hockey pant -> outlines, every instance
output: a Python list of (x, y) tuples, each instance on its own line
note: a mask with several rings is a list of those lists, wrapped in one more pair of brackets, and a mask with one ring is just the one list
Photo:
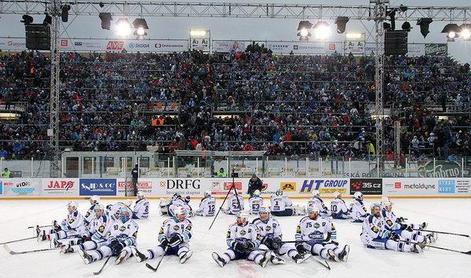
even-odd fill
[(333, 250), (334, 254), (338, 256), (342, 251), (344, 249), (345, 245), (341, 245), (337, 243), (331, 242), (308, 241), (303, 243), (303, 246), (308, 250), (314, 255), (317, 255), (324, 259), (330, 259), (328, 254), (328, 250)]
[(261, 244), (260, 247), (260, 249), (265, 250), (270, 250), (275, 251), (276, 254), (280, 256), (286, 255), (292, 258), (298, 254), (298, 253), (294, 245), (295, 244), (291, 244), (285, 243), (277, 250), (275, 249), (271, 246), (265, 244)]
[(86, 251), (91, 250), (96, 250), (105, 245), (108, 242), (105, 240), (89, 240), (77, 245), (72, 245), (71, 247), (73, 250), (73, 252), (77, 252), (78, 250), (82, 250)]
[(390, 239), (384, 238), (386, 239), (377, 239), (369, 240), (366, 245), (369, 248), (375, 249), (390, 250), (398, 251), (403, 252), (410, 252), (413, 250), (413, 246), (414, 245), (403, 242), (398, 242)]
[(249, 252), (243, 253), (236, 251), (232, 248), (228, 248), (221, 256), (221, 257), (227, 264), (231, 261), (245, 259), (251, 261), (253, 261), (258, 264), (264, 257), (264, 255), (266, 251), (260, 249)]
[(167, 255), (176, 255), (180, 257), (184, 255), (185, 253), (189, 251), (189, 244), (187, 243), (183, 243), (175, 247), (168, 247), (166, 251), (165, 250), (161, 245), (158, 245), (153, 248), (149, 249), (145, 252), (144, 253), (148, 259), (153, 259), (160, 256)]
[(195, 215), (200, 216), (209, 217), (213, 217), (214, 215), (214, 213), (208, 214), (205, 213), (203, 209), (199, 209), (195, 211)]
[(350, 218), (349, 214), (347, 212), (341, 211), (337, 213), (331, 213), (332, 218), (335, 219), (346, 219)]
[(418, 231), (411, 231), (399, 229), (397, 230), (393, 230), (393, 233), (398, 235), (402, 238), (407, 240), (411, 240), (411, 241), (416, 243), (425, 241), (425, 237)]
[(283, 211), (272, 211), (271, 214), (275, 216), (291, 216), (295, 215), (294, 210), (291, 208), (287, 208)]
[[(95, 250), (88, 251), (87, 253), (93, 257), (93, 261), (101, 260), (101, 259), (112, 256), (113, 254), (111, 248), (109, 247), (110, 243), (110, 239), (109, 241), (104, 242), (102, 246), (101, 246)], [(129, 251), (127, 257), (128, 258), (132, 253), (129, 248), (135, 245), (135, 239), (133, 238), (127, 238), (124, 240), (119, 242), (128, 246), (123, 247), (123, 250)]]

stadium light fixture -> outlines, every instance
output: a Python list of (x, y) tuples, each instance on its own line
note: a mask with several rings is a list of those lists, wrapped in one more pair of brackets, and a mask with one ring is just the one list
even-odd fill
[(313, 25), (313, 24), (308, 21), (300, 21), (298, 25), (297, 32), (297, 36), (298, 36), (300, 40), (308, 40), (311, 35), (311, 31), (310, 31)]
[(361, 40), (363, 38), (363, 34), (361, 33), (346, 33), (346, 38), (350, 40)]
[(99, 17), (101, 21), (101, 28), (106, 30), (110, 30), (112, 18), (111, 13), (99, 13)]
[(23, 19), (19, 21), (23, 23), (26, 25), (32, 24), (33, 22), (33, 17), (32, 17), (28, 15), (23, 15), (22, 18)]
[(406, 12), (408, 9), (408, 7), (403, 5), (402, 3), (399, 8), (400, 11), (402, 12)]
[(136, 18), (133, 22), (133, 26), (135, 29), (135, 35), (139, 36), (137, 37), (142, 37), (146, 35), (147, 35), (146, 29), (147, 31), (149, 28), (145, 19), (143, 18)]
[(421, 26), (420, 27), (420, 31), (424, 38), (428, 35), (430, 31), (429, 30), (429, 26), (432, 21), (433, 21), (432, 18), (421, 18), (417, 21), (417, 25)]
[(327, 39), (330, 35), (331, 30), (330, 30), (329, 26), (326, 22), (322, 21), (318, 21), (320, 22), (317, 22), (313, 29), (314, 33), (314, 37), (319, 40), (323, 40)]
[(409, 32), (410, 32), (412, 28), (410, 23), (406, 21), (406, 22), (403, 23), (401, 27), (402, 29), (403, 30)]
[(190, 37), (193, 38), (202, 38), (207, 36), (207, 32), (206, 30), (198, 29), (193, 29), (191, 30), (190, 31)]
[(63, 7), (62, 5), (61, 12), (61, 16), (62, 22), (68, 22), (69, 11), (70, 9), (70, 5), (64, 5)]
[(350, 18), (342, 16), (337, 18), (335, 22), (335, 23), (337, 26), (337, 33), (340, 34), (344, 33), (346, 29), (346, 25)]
[(125, 18), (121, 18), (116, 22), (115, 29), (116, 34), (121, 37), (128, 37), (132, 32), (132, 27), (128, 20)]
[(462, 24), (460, 27), (461, 30), (459, 36), (464, 40), (471, 40), (471, 24)]
[(457, 37), (460, 32), (461, 31), (459, 26), (458, 25), (454, 23), (450, 23), (445, 26), (441, 32), (442, 33), (446, 33), (449, 40), (453, 40)]

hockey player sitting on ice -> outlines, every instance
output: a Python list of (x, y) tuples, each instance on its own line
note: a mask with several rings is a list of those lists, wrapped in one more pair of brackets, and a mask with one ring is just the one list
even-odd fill
[(365, 206), (363, 202), (363, 194), (360, 192), (355, 192), (353, 196), (353, 201), (350, 206), (350, 215), (353, 220), (352, 222), (357, 223), (362, 223), (366, 218), (369, 215)]
[(67, 205), (68, 213), (66, 219), (62, 220), (59, 225), (55, 220), (53, 224), (53, 229), (46, 230), (42, 230), (37, 228), (38, 235), (41, 235), (41, 240), (52, 240), (57, 247), (66, 244), (65, 238), (74, 241), (78, 239), (86, 238), (89, 235), (88, 230), (84, 222), (84, 217), (78, 212), (77, 207), (78, 206), (76, 202), (69, 202)]
[(174, 212), (176, 208), (181, 207), (183, 207), (187, 213), (188, 218), (189, 217), (193, 216), (193, 212), (191, 207), (189, 204), (191, 199), (189, 195), (184, 198), (179, 194), (175, 193), (172, 197), (171, 203), (170, 204), (168, 208), (168, 215), (171, 216), (175, 216)]
[(260, 197), (260, 192), (261, 191), (257, 190), (253, 193), (252, 197), (249, 198), (249, 206), (250, 214), (258, 214), (258, 213), (260, 209), (263, 205), (263, 198)]
[(318, 190), (313, 190), (312, 193), (312, 200), (311, 198), (308, 202), (308, 207), (310, 207), (317, 208), (317, 209), (322, 217), (327, 216), (329, 216), (329, 212), (328, 209), (324, 203), (325, 202), (321, 199), (320, 194)]
[(261, 239), (261, 250), (266, 248), (273, 251), (271, 257), (270, 261), (274, 264), (284, 264), (285, 260), (280, 256), (286, 255), (292, 258), (297, 264), (301, 263), (308, 258), (310, 254), (303, 256), (297, 252), (294, 244), (282, 243), (282, 233), (280, 224), (277, 220), (270, 216), (269, 208), (265, 207), (261, 207), (259, 213), (259, 218), (257, 218), (251, 223), (258, 229), (258, 233)]
[(159, 244), (153, 248), (142, 252), (138, 251), (135, 247), (131, 247), (127, 251), (131, 250), (138, 262), (139, 262), (165, 255), (178, 255), (181, 264), (185, 263), (191, 256), (192, 252), (189, 248), (189, 243), (192, 236), (191, 231), (192, 227), (192, 223), (187, 217), (187, 213), (183, 207), (179, 207), (174, 210), (175, 216), (164, 221), (160, 230), (158, 240), (159, 238)]
[(349, 212), (350, 212), (345, 202), (342, 198), (342, 197), (341, 193), (336, 193), (335, 197), (331, 202), (331, 217), (334, 219), (346, 219), (350, 218)]
[(98, 205), (100, 200), (99, 196), (94, 195), (92, 196), (91, 196), (89, 200), (91, 205), (87, 212), (86, 213), (84, 219), (85, 224), (88, 226), (89, 226), (90, 222), (94, 219), (95, 215), (94, 216), (95, 210), (95, 206), (97, 206)]
[(382, 207), (381, 211), (381, 215), (384, 221), (386, 229), (399, 236), (401, 239), (423, 244), (424, 245), (430, 243), (435, 242), (435, 238), (433, 234), (422, 235), (420, 230), (425, 228), (426, 224), (425, 222), (419, 225), (415, 224), (409, 225), (403, 223), (403, 218), (398, 218), (392, 211), (392, 202), (388, 201), (382, 201), (381, 204)]
[(336, 239), (336, 233), (334, 225), (327, 219), (320, 217), (317, 208), (309, 207), (307, 209), (308, 215), (301, 219), (297, 227), (295, 238), (297, 242), (296, 247), (299, 253), (309, 252), (314, 255), (318, 255), (322, 258), (338, 261), (345, 261), (347, 260), (350, 249), (349, 245), (341, 245), (335, 241)]
[(149, 202), (145, 197), (143, 192), (139, 191), (137, 194), (137, 199), (134, 205), (134, 207), (132, 217), (134, 219), (144, 219), (148, 218), (149, 214)]
[(231, 192), (228, 197), (227, 202), (226, 208), (223, 208), (222, 211), (227, 214), (233, 215), (237, 215), (240, 212), (244, 210), (244, 201), (241, 195), (239, 194), (235, 195), (235, 194)]
[(84, 242), (79, 244), (71, 242), (61, 248), (61, 253), (73, 253), (79, 250), (95, 250), (99, 248), (104, 245), (107, 241), (109, 234), (112, 222), (109, 217), (105, 213), (105, 208), (100, 204), (94, 205), (94, 210), (93, 215), (95, 216), (91, 221), (89, 225), (89, 231), (91, 235), (90, 239)]
[(211, 191), (206, 191), (203, 198), (200, 202), (199, 208), (200, 209), (196, 210), (196, 215), (203, 216), (214, 216), (215, 210), (215, 198), (211, 196)]
[(91, 250), (87, 251), (79, 249), (78, 252), (82, 258), (85, 264), (89, 264), (98, 260), (112, 256), (118, 256), (115, 262), (117, 265), (132, 254), (128, 249), (123, 249), (126, 247), (135, 246), (137, 234), (139, 228), (136, 222), (131, 218), (132, 216), (128, 209), (121, 209), (119, 213), (119, 218), (111, 223), (109, 227), (109, 236), (106, 242), (101, 246), (95, 250)]
[(277, 190), (274, 195), (271, 196), (271, 203), (270, 210), (271, 208), (271, 213), (276, 216), (285, 216), (302, 215), (305, 213), (303, 208), (296, 206), (295, 208), (287, 196), (283, 196), (283, 191), (279, 190)]
[(220, 256), (217, 252), (212, 253), (212, 257), (219, 266), (223, 267), (232, 260), (246, 259), (250, 261), (253, 261), (264, 268), (271, 259), (271, 252), (259, 249), (260, 241), (261, 239), (256, 227), (248, 222), (248, 213), (244, 212), (238, 212), (236, 223), (230, 225), (227, 234), (226, 242), (229, 248)]
[(403, 252), (410, 252), (421, 253), (423, 248), (423, 244), (413, 243), (408, 243), (400, 240), (399, 236), (388, 229), (385, 223), (385, 219), (381, 215), (381, 209), (379, 204), (373, 204), (371, 208), (371, 213), (364, 221), (362, 227), (362, 232), (360, 236), (362, 242), (366, 247), (374, 249), (385, 249), (398, 251)]

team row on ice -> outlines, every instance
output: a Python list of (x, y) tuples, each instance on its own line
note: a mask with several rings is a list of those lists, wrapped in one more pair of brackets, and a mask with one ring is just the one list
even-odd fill
[[(363, 244), (368, 248), (420, 253), (426, 244), (435, 241), (435, 235), (422, 233), (427, 223), (417, 224), (406, 224), (404, 218), (396, 216), (392, 210), (392, 204), (387, 198), (383, 198), (381, 204), (373, 204), (368, 212), (364, 204), (362, 192), (356, 192), (349, 207), (339, 194), (331, 202), (329, 210), (316, 190), (306, 207), (294, 206), (287, 196), (278, 190), (271, 198), (270, 206), (266, 206), (258, 191), (249, 200), (249, 213), (244, 211), (244, 199), (239, 195), (229, 194), (227, 205), (222, 211), (237, 216), (236, 222), (229, 226), (226, 238), (228, 249), (221, 255), (215, 252), (211, 256), (221, 268), (232, 260), (246, 259), (264, 267), (270, 262), (274, 264), (285, 264), (285, 256), (290, 258), (296, 263), (301, 263), (313, 254), (327, 260), (346, 261), (350, 250), (349, 245), (336, 242), (336, 229), (331, 219), (344, 219), (353, 223), (363, 223), (360, 237)], [(170, 216), (163, 223), (158, 236), (158, 241), (153, 247), (146, 249), (138, 249), (136, 243), (139, 227), (135, 220), (147, 218), (149, 214), (149, 202), (141, 191), (134, 204), (120, 202), (104, 207), (97, 196), (90, 197), (90, 207), (84, 216), (78, 211), (76, 202), (68, 202), (68, 216), (60, 222), (53, 221), (52, 228), (37, 228), (38, 237), (43, 240), (49, 240), (65, 254), (78, 252), (86, 264), (112, 256), (116, 257), (115, 263), (119, 264), (133, 255), (139, 262), (166, 255), (177, 255), (182, 265), (193, 255), (189, 245), (192, 240), (192, 223), (188, 218), (195, 215), (202, 216), (214, 216), (216, 202), (210, 192), (206, 192), (197, 210), (193, 212), (189, 197), (183, 198), (176, 193), (170, 200), (161, 200), (160, 204), (161, 214)], [(294, 241), (283, 241), (280, 223), (273, 216), (294, 216), (303, 215), (297, 226)], [(251, 222), (247, 221), (250, 214), (259, 216)]]

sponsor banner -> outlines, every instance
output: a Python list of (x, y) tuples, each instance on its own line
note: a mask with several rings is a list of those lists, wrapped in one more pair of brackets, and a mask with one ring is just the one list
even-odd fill
[(438, 185), (437, 187), (438, 180), (433, 178), (383, 178), (383, 191), (385, 195), (434, 195), (438, 193)]
[(41, 184), (42, 186), (41, 195), (50, 196), (78, 196), (79, 179), (58, 178), (50, 179), (42, 179)]
[(424, 54), (427, 56), (447, 56), (448, 52), (448, 47), (447, 43), (428, 43), (430, 44), (425, 44)]
[(0, 195), (3, 195), (3, 184), (1, 180), (0, 183)]
[(407, 56), (411, 57), (415, 57), (424, 56), (425, 54), (425, 44), (419, 44), (412, 43), (408, 44), (408, 51)]
[[(126, 196), (126, 190), (127, 192), (127, 196), (133, 196), (134, 192), (134, 188), (132, 184), (131, 180), (127, 180), (120, 178), (122, 179), (117, 179), (117, 186), (118, 196)], [(137, 186), (138, 190), (139, 191), (143, 192), (146, 196), (148, 196), (152, 195), (153, 187), (156, 181), (152, 179), (139, 179), (138, 182)]]
[(26, 39), (24, 38), (0, 38), (0, 49), (3, 50), (19, 51), (26, 50)]
[(298, 193), (310, 193), (314, 190), (318, 190), (320, 194), (326, 194), (328, 195), (337, 192), (344, 194), (348, 194), (347, 190), (350, 184), (348, 179), (303, 179), (299, 186), (300, 187)]
[(107, 196), (116, 196), (117, 190), (117, 179), (80, 179), (79, 182), (80, 188), (79, 192), (81, 196), (90, 196), (94, 195)]
[(28, 178), (12, 178), (8, 179), (2, 180), (3, 187), (3, 191), (5, 196), (39, 196), (41, 189), (41, 179), (37, 178), (38, 179)]
[(234, 52), (241, 51), (239, 52), (245, 51), (246, 48), (249, 43), (244, 41), (225, 40), (215, 41), (213, 39), (212, 44), (212, 51), (215, 52), (229, 53)]
[(181, 52), (188, 51), (189, 47), (188, 42), (188, 40), (152, 40), (151, 46), (151, 51), (154, 52)]
[[(183, 195), (195, 195), (202, 196), (206, 190), (209, 190), (209, 184), (208, 179), (192, 178), (172, 178), (168, 179), (154, 179), (157, 181), (153, 187), (152, 194), (155, 195), (168, 195), (170, 196), (176, 193)], [(201, 181), (204, 180), (204, 183)]]
[(351, 53), (352, 55), (359, 56), (363, 56), (365, 53), (365, 41), (357, 40), (346, 40), (345, 42), (344, 49), (344, 53), (347, 55)]
[(378, 178), (374, 179), (375, 178), (361, 178), (357, 179), (354, 178), (350, 179), (350, 194), (353, 195), (354, 193), (359, 191), (365, 195), (382, 195), (383, 191), (383, 184), (382, 179)]
[(456, 194), (463, 194), (468, 195), (466, 194), (471, 194), (471, 178), (463, 178), (459, 179), (456, 179)]
[(314, 55), (320, 55), (331, 54), (335, 52), (343, 52), (343, 43), (331, 42), (311, 42), (289, 41), (268, 41), (265, 46), (274, 53), (279, 54), (289, 54), (292, 52), (293, 54)]
[(461, 166), (459, 163), (452, 161), (434, 161), (436, 162), (430, 161), (418, 169), (418, 173), (420, 177), (439, 178), (444, 178), (461, 177)]
[(201, 38), (191, 38), (191, 46), (190, 44), (191, 50), (196, 50), (205, 52), (209, 52), (210, 50), (210, 41), (209, 37), (205, 37)]
[(59, 44), (62, 50), (76, 51), (81, 52), (97, 51), (98, 52), (120, 52), (125, 51), (130, 53), (135, 52), (162, 52), (164, 53), (181, 52), (187, 51), (189, 47), (188, 40), (182, 40), (178, 39), (172, 40), (169, 39), (165, 40), (160, 39), (152, 40), (133, 40), (113, 39), (109, 40), (103, 39), (61, 39)]

